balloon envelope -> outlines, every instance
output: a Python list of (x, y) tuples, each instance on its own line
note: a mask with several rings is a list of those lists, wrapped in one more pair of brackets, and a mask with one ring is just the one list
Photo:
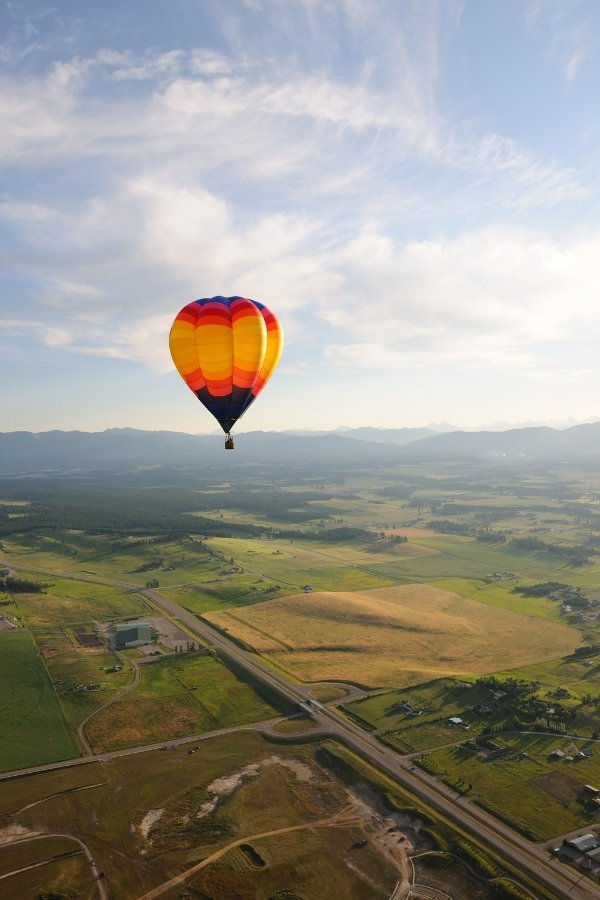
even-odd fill
[(248, 298), (216, 296), (191, 302), (178, 313), (171, 329), (169, 343), (174, 364), (189, 387), (227, 433), (259, 394), (277, 366), (283, 347), (283, 331), (276, 317), (262, 304)]

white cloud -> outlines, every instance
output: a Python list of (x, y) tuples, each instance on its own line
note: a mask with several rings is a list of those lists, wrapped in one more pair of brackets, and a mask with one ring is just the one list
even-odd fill
[(529, 28), (545, 29), (548, 35), (548, 53), (560, 69), (567, 80), (573, 81), (592, 52), (592, 37), (594, 30), (590, 17), (585, 11), (586, 7), (578, 0), (530, 0), (526, 15), (526, 21)]
[[(556, 358), (555, 376), (580, 370), (560, 348), (576, 346), (580, 335), (600, 335), (597, 285), (600, 280), (600, 233), (553, 240), (526, 229), (484, 228), (453, 237), (426, 241), (400, 242), (376, 228), (331, 231), (328, 221), (294, 215), (268, 213), (250, 222), (237, 222), (234, 207), (203, 187), (183, 187), (156, 175), (123, 183), (115, 195), (88, 202), (74, 216), (35, 206), (24, 227), (28, 250), (18, 257), (41, 284), (33, 334), (38, 341), (84, 354), (133, 359), (162, 372), (170, 369), (166, 338), (172, 318), (181, 306), (200, 295), (240, 293), (263, 301), (281, 315), (290, 345), (307, 346), (335, 366), (391, 369), (450, 361), (453, 365), (552, 372), (544, 355)], [(22, 223), (29, 208), (13, 204), (2, 208), (15, 224)]]
[[(578, 199), (585, 193), (574, 170), (550, 159), (541, 159), (506, 137), (491, 132), (482, 136), (452, 124), (436, 111), (432, 95), (432, 73), (420, 80), (421, 71), (409, 57), (399, 67), (400, 84), (374, 84), (368, 69), (357, 81), (345, 82), (324, 71), (304, 73), (233, 62), (211, 51), (134, 54), (103, 49), (94, 57), (57, 63), (44, 75), (24, 81), (6, 77), (0, 84), (0, 112), (4, 124), (0, 145), (0, 158), (21, 165), (33, 162), (49, 167), (73, 160), (82, 165), (97, 158), (109, 163), (115, 172), (130, 177), (132, 167), (144, 166), (183, 169), (196, 179), (202, 174), (228, 170), (234, 180), (299, 178), (312, 194), (336, 189), (341, 196), (354, 188), (368, 195), (371, 181), (385, 179), (384, 189), (398, 202), (398, 194), (408, 189), (392, 175), (400, 164), (414, 162), (430, 166), (437, 177), (469, 179), (474, 185), (479, 205), (527, 208)], [(114, 88), (108, 98), (105, 93), (108, 82), (135, 81), (136, 92)], [(432, 49), (429, 67), (435, 71), (437, 64)], [(407, 47), (400, 47), (399, 57), (408, 57)]]
[(413, 243), (397, 247), (388, 238), (375, 234), (361, 235), (340, 251), (338, 266), (345, 276), (340, 293), (344, 302), (336, 304), (334, 296), (321, 315), (341, 332), (340, 342), (329, 345), (327, 359), (344, 366), (352, 361), (372, 367), (404, 367), (418, 360), (425, 362), (453, 361), (458, 365), (479, 363), (493, 367), (516, 366), (527, 368), (539, 362), (537, 355), (549, 341), (567, 345), (582, 335), (600, 334), (600, 318), (596, 287), (600, 274), (600, 234), (563, 243), (546, 239), (526, 232), (508, 232), (502, 229), (490, 229), (447, 240)]

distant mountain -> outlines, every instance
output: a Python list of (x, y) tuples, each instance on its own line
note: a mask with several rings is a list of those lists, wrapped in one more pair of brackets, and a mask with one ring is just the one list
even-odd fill
[[(22, 432), (0, 433), (0, 473), (8, 474), (58, 470), (146, 466), (217, 466), (221, 472), (250, 465), (282, 466), (303, 464), (396, 465), (403, 462), (458, 460), (516, 460), (530, 458), (565, 458), (600, 457), (600, 421), (559, 430), (548, 427), (519, 428), (505, 431), (453, 432), (416, 438), (416, 434), (428, 429), (381, 429), (361, 428), (334, 434), (298, 434), (267, 432), (242, 433), (236, 436), (236, 449), (233, 453), (223, 450), (224, 435), (195, 435), (163, 431), (154, 432), (129, 429), (112, 429), (99, 433), (53, 431), (40, 433)], [(391, 433), (397, 441), (387, 439)]]
[(397, 448), (346, 439), (336, 435), (308, 436), (258, 432), (243, 433), (235, 436), (236, 449), (233, 453), (224, 451), (224, 436), (204, 435), (200, 436), (164, 431), (152, 432), (130, 429), (111, 429), (103, 432), (55, 431), (38, 433), (22, 432), (0, 433), (0, 473), (11, 473), (50, 470), (69, 470), (124, 466), (158, 465), (189, 466), (217, 464), (223, 469), (256, 463), (285, 463), (355, 461), (359, 463), (394, 461)]
[(578, 425), (565, 429), (559, 430), (544, 426), (513, 429), (505, 431), (492, 431), (470, 432), (459, 431), (432, 436), (410, 444), (402, 450), (402, 457), (414, 459), (444, 458), (451, 459), (484, 458), (552, 457), (561, 456), (567, 457), (600, 456), (600, 422)]
[(329, 431), (290, 431), (284, 433), (314, 436), (335, 435), (351, 439), (386, 444), (405, 445), (414, 441), (441, 433), (429, 428), (408, 428), (390, 429), (371, 427), (363, 427), (351, 428), (343, 426), (338, 428), (333, 432)]

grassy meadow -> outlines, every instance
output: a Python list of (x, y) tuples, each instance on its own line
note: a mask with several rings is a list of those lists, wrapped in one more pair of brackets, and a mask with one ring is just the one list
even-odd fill
[[(534, 840), (546, 840), (589, 825), (595, 818), (586, 803), (585, 784), (600, 784), (600, 744), (563, 737), (524, 734), (519, 736), (505, 735), (494, 738), (499, 745), (509, 748), (508, 754), (498, 759), (484, 761), (479, 753), (467, 746), (463, 746), (434, 751), (425, 756), (422, 763), (427, 770), (442, 775), (445, 781), (461, 792), (476, 796), (479, 802), (512, 824)], [(574, 762), (550, 759), (550, 754), (558, 748), (570, 756), (590, 746), (594, 754), (591, 759)]]
[(140, 681), (138, 686), (92, 718), (86, 729), (86, 733), (96, 753), (113, 750), (268, 719), (277, 715), (277, 710), (257, 695), (251, 687), (240, 680), (212, 655), (195, 652), (140, 667)]
[[(0, 766), (5, 769), (78, 754), (67, 721), (74, 727), (130, 681), (135, 650), (123, 654), (124, 671), (111, 674), (116, 656), (104, 648), (81, 648), (75, 633), (132, 616), (148, 617), (154, 609), (136, 590), (156, 579), (160, 592), (254, 647), (268, 663), (299, 681), (347, 680), (373, 689), (370, 698), (345, 703), (346, 711), (400, 752), (422, 752), (426, 766), (535, 837), (546, 838), (590, 822), (580, 784), (600, 782), (600, 752), (576, 764), (550, 763), (549, 749), (572, 747), (563, 735), (494, 734), (510, 748), (503, 758), (484, 762), (471, 747), (447, 748), (510, 721), (510, 704), (479, 720), (471, 708), (487, 701), (484, 687), (464, 688), (449, 676), (470, 680), (485, 672), (529, 681), (533, 700), (551, 708), (561, 687), (570, 695), (561, 701), (569, 730), (582, 736), (573, 746), (584, 747), (600, 729), (600, 477), (593, 468), (502, 461), (398, 466), (381, 469), (316, 464), (235, 469), (217, 478), (207, 467), (75, 474), (0, 482), (3, 510), (0, 558), (24, 576), (45, 583), (44, 594), (0, 594), (7, 615), (19, 617), (20, 631), (0, 633), (0, 689), (10, 728), (0, 735)], [(340, 896), (362, 898), (370, 878), (381, 896), (389, 896), (395, 884), (370, 838), (357, 873), (350, 847), (366, 833), (357, 819), (251, 840), (257, 832), (310, 824), (341, 811), (349, 798), (343, 785), (316, 764), (314, 745), (268, 743), (255, 733), (244, 731), (201, 742), (192, 756), (186, 749), (145, 753), (104, 764), (2, 784), (0, 820), (60, 832), (76, 826), (104, 871), (113, 896), (137, 896), (243, 836), (254, 850), (232, 848), (190, 881), (190, 893), (271, 897), (286, 892), (319, 900), (332, 884)], [(210, 654), (193, 653), (141, 667), (139, 686), (91, 719), (86, 731), (98, 752), (271, 718), (277, 712)], [(76, 856), (44, 866), (10, 885), (25, 896), (49, 892), (86, 896), (85, 875)], [(581, 603), (570, 609), (551, 588), (529, 597), (514, 590), (551, 581), (583, 590)], [(306, 721), (282, 721), (278, 740), (302, 740)], [(343, 688), (314, 683), (312, 697), (323, 702), (344, 699)], [(471, 723), (467, 734), (446, 724), (453, 714)], [(423, 710), (413, 718), (398, 706), (404, 699)], [(221, 781), (222, 794), (213, 808), (213, 783)], [(110, 586), (73, 579), (69, 575), (108, 581)], [(83, 692), (80, 684), (99, 684), (99, 690)], [(87, 790), (60, 794), (75, 785)]]
[(23, 630), (0, 633), (0, 707), (2, 715), (2, 727), (0, 731), (0, 772), (79, 756), (78, 745), (64, 718), (59, 702), (41, 657), (29, 633)]
[(54, 578), (24, 571), (21, 576), (45, 585), (42, 593), (21, 593), (13, 595), (18, 615), (34, 630), (59, 626), (64, 628), (96, 621), (107, 621), (118, 620), (136, 616), (141, 617), (151, 614), (154, 608), (138, 593), (105, 585), (65, 578)]
[(0, 876), (28, 866), (36, 867), (0, 880), (0, 895), (10, 900), (14, 898), (55, 897), (76, 897), (85, 900), (94, 900), (97, 894), (87, 861), (80, 846), (73, 841), (62, 838), (46, 838), (21, 844), (12, 844), (0, 845)]
[(206, 613), (205, 618), (225, 629), (300, 678), (309, 681), (336, 679), (359, 683), (368, 687), (410, 685), (448, 674), (478, 674), (495, 671), (502, 665), (515, 666), (572, 653), (581, 642), (580, 632), (566, 625), (538, 618), (533, 629), (526, 617), (494, 605), (485, 604), (422, 583), (368, 591), (315, 593), (290, 596), (230, 612)]

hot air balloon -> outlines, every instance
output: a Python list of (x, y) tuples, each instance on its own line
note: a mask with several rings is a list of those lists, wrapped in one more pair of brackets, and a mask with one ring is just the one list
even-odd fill
[(276, 317), (262, 304), (248, 298), (215, 296), (191, 302), (178, 313), (171, 329), (169, 343), (174, 364), (187, 385), (219, 423), (226, 435), (225, 449), (235, 448), (230, 432), (236, 422), (246, 411), (263, 388), (277, 366), (283, 347), (283, 331)]

